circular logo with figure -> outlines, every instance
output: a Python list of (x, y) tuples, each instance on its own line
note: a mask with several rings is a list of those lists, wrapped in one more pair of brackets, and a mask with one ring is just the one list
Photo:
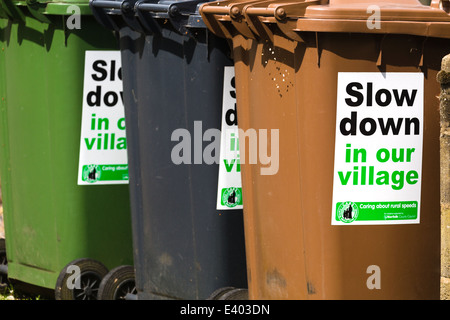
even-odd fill
[(348, 201), (340, 204), (337, 211), (337, 219), (345, 223), (350, 223), (356, 220), (358, 215), (358, 207), (354, 202)]
[(233, 187), (228, 187), (230, 188), (226, 188), (222, 189), (222, 194), (221, 199), (222, 205), (224, 205), (231, 208), (236, 206), (242, 204), (242, 193), (241, 188)]
[(87, 165), (83, 166), (82, 178), (83, 180), (88, 182), (93, 183), (99, 180), (100, 178), (100, 172), (101, 174), (100, 166), (93, 164), (91, 165)]

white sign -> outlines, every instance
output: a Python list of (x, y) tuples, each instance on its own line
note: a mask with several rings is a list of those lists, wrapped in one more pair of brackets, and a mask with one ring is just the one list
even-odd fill
[(234, 67), (225, 67), (224, 74), (223, 106), (220, 151), (219, 174), (218, 183), (217, 210), (232, 209), (243, 209), (242, 198), (242, 190), (240, 166), (239, 149), (238, 129), (236, 107), (236, 100)]
[(82, 112), (82, 117), (79, 162), (78, 185), (117, 184), (128, 184), (127, 147), (125, 128), (120, 51), (86, 51), (85, 60), (84, 86)]
[(420, 209), (422, 166), (423, 123), (424, 79), (423, 73), (385, 73), (376, 72), (372, 73), (338, 73), (337, 105), (332, 218), (332, 225), (391, 224), (407, 224), (420, 223)]

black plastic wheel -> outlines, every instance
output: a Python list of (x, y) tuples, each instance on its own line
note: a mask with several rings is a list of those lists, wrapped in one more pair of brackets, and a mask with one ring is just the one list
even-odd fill
[(110, 271), (103, 279), (100, 285), (98, 295), (98, 300), (125, 300), (127, 294), (137, 294), (135, 283), (135, 275), (134, 266), (124, 265), (115, 268)]
[[(61, 272), (56, 282), (55, 295), (55, 300), (98, 300), (98, 290), (101, 282), (108, 272), (108, 269), (101, 263), (95, 260), (87, 258), (80, 258), (82, 259), (77, 259), (67, 264)], [(79, 268), (79, 278), (78, 280), (75, 274), (77, 267)]]
[[(0, 265), (7, 265), (7, 261), (6, 248), (5, 239), (1, 238), (0, 241)], [(3, 290), (7, 288), (9, 284), (7, 275), (0, 273), (0, 290)]]
[(248, 291), (247, 289), (243, 289), (231, 287), (226, 287), (218, 289), (212, 293), (208, 300), (248, 300)]
[(238, 288), (231, 290), (223, 294), (218, 300), (248, 300), (248, 291), (247, 289), (243, 289)]
[(219, 300), (220, 297), (224, 294), (236, 288), (232, 287), (222, 287), (224, 288), (220, 288), (214, 291), (207, 300)]

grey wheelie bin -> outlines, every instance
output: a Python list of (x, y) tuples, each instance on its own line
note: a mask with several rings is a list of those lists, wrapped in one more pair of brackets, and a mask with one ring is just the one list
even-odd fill
[(229, 46), (225, 40), (214, 36), (207, 30), (197, 12), (199, 1), (106, 1), (94, 0), (89, 3), (94, 14), (103, 25), (119, 32), (122, 58), (124, 96), (132, 217), (135, 273), (137, 294), (132, 297), (139, 300), (160, 299), (199, 299), (234, 297), (246, 298), (247, 278), (242, 210), (216, 210), (218, 170), (217, 160), (212, 163), (203, 157), (213, 140), (207, 136), (210, 129), (219, 130), (221, 125), (224, 67), (234, 65), (229, 55)]

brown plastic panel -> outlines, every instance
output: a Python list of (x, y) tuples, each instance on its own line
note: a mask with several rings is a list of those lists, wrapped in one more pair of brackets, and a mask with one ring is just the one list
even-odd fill
[(212, 32), (221, 37), (231, 38), (236, 35), (239, 34), (243, 35), (248, 38), (254, 38), (254, 35), (246, 23), (242, 18), (242, 8), (249, 4), (260, 2), (260, 0), (251, 0), (247, 1), (233, 0), (226, 0), (224, 1), (211, 2), (201, 5), (199, 10), (206, 25)]
[[(439, 88), (435, 79), (439, 66), (438, 60), (450, 50), (450, 43), (443, 39), (427, 39), (423, 67), (419, 68), (423, 39), (415, 36), (390, 35), (383, 39), (377, 35), (326, 34), (300, 43), (286, 39), (283, 35), (274, 34), (274, 42), (257, 41), (238, 36), (233, 39), (236, 78), (238, 122), (241, 129), (280, 129), (279, 170), (275, 176), (260, 175), (260, 165), (241, 164), (244, 202), (244, 222), (246, 237), (247, 266), (249, 274), (249, 295), (251, 299), (439, 299), (440, 234), (439, 179), (439, 116), (437, 107)], [(421, 223), (416, 225), (364, 226), (332, 226), (330, 222), (333, 181), (333, 164), (336, 112), (337, 72), (380, 72), (380, 70), (391, 72), (425, 72), (425, 110)], [(367, 268), (372, 265), (381, 267), (381, 290), (370, 290), (366, 284), (368, 278)], [(378, 51), (382, 40), (384, 44), (383, 63), (378, 67)], [(413, 55), (409, 54), (411, 49), (417, 49)]]

